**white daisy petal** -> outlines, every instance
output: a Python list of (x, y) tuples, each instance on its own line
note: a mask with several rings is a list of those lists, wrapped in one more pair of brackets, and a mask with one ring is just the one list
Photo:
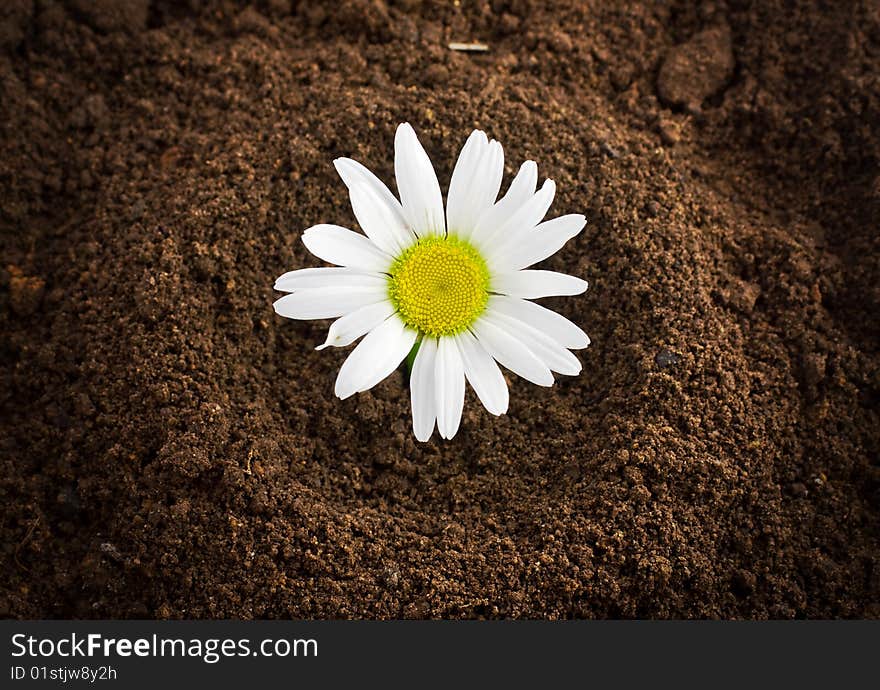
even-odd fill
[(533, 161), (526, 161), (520, 168), (504, 197), (488, 209), (482, 213), (471, 235), (474, 241), (479, 241), (507, 222), (518, 209), (535, 194), (538, 177), (537, 164)]
[(381, 272), (387, 271), (392, 262), (391, 256), (379, 249), (368, 237), (336, 225), (320, 224), (307, 229), (302, 236), (302, 241), (312, 254), (330, 263), (363, 270)]
[(472, 235), (478, 220), (487, 210), (491, 208), (498, 195), (503, 174), (504, 159), (502, 146), (497, 141), (491, 140), (488, 145), (482, 157), (471, 171), (471, 175), (467, 182), (466, 192), (460, 196), (462, 211), (454, 223), (451, 219), (453, 217), (448, 215), (448, 231), (466, 240)]
[(539, 190), (518, 209), (515, 215), (505, 223), (503, 227), (507, 228), (516, 226), (525, 227), (534, 227), (543, 219), (552, 204), (555, 195), (556, 185), (552, 179), (547, 179)]
[(435, 363), (435, 396), (437, 415), (437, 427), (442, 439), (453, 439), (459, 428), (463, 408), (465, 388), (465, 377), (463, 363), (455, 339), (451, 337), (443, 337), (438, 340), (438, 348)]
[(517, 298), (500, 295), (494, 295), (489, 298), (487, 305), (487, 311), (495, 311), (521, 321), (546, 334), (554, 340), (561, 346), (568, 349), (582, 349), (588, 347), (590, 343), (589, 337), (576, 325), (561, 315), (536, 303)]
[(418, 236), (439, 235), (445, 234), (445, 216), (441, 191), (434, 169), (428, 156), (419, 142), (413, 129), (408, 123), (402, 123), (397, 130), (395, 140), (395, 175), (404, 213), (410, 227)]
[(364, 306), (343, 316), (334, 322), (329, 329), (326, 341), (315, 349), (320, 350), (330, 346), (341, 347), (349, 345), (362, 336), (375, 328), (392, 315), (396, 310), (389, 300), (385, 300)]
[(369, 304), (373, 304), (387, 299), (387, 289), (383, 287), (344, 287), (317, 288), (298, 290), (279, 299), (274, 304), (275, 312), (284, 317), (302, 320), (337, 318)]
[(493, 275), (491, 279), (491, 289), (495, 292), (525, 299), (534, 299), (551, 296), (568, 296), (581, 294), (588, 289), (588, 282), (572, 275), (542, 270), (522, 270)]
[(492, 207), (498, 198), (504, 172), (504, 156), (502, 144), (495, 140), (490, 140), (489, 149), (482, 162), (483, 169), (481, 175), (482, 179), (481, 194), (478, 199), (478, 214), (474, 219), (475, 223), (481, 214)]
[(366, 391), (380, 382), (393, 372), (410, 351), (418, 334), (406, 326), (398, 316), (394, 315), (369, 332), (351, 353), (340, 369), (335, 386), (335, 394), (341, 399), (345, 399), (358, 392)]
[(452, 174), (447, 197), (447, 224), (450, 230), (463, 237), (469, 232), (474, 221), (470, 200), (474, 185), (478, 182), (477, 177), (478, 167), (488, 147), (488, 140), (485, 133), (475, 129), (466, 142), (460, 153)]
[(383, 182), (367, 168), (353, 159), (345, 158), (334, 159), (334, 165), (342, 180), (350, 190), (358, 184), (367, 184), (375, 191), (377, 195), (387, 206), (390, 213), (400, 222), (405, 222), (402, 206), (398, 200)]
[(415, 241), (415, 237), (401, 217), (391, 212), (387, 204), (380, 199), (375, 190), (370, 185), (362, 183), (350, 187), (350, 198), (353, 211), (363, 231), (380, 249), (393, 256), (399, 253)]
[(377, 273), (370, 273), (342, 267), (322, 267), (301, 269), (288, 272), (279, 277), (275, 282), (274, 289), (283, 292), (292, 292), (299, 289), (329, 287), (357, 286), (364, 287), (379, 287), (387, 284), (387, 276)]
[(487, 259), (493, 267), (497, 265), (499, 257), (506, 255), (509, 251), (522, 243), (526, 237), (530, 235), (538, 224), (547, 213), (555, 195), (556, 186), (553, 180), (547, 179), (541, 189), (524, 204), (502, 225), (493, 233), (488, 234), (481, 247), (485, 253)]
[(532, 230), (522, 234), (503, 246), (493, 257), (493, 266), (502, 271), (516, 271), (539, 262), (554, 254), (582, 230), (586, 223), (586, 218), (579, 214), (569, 214), (549, 220), (538, 225)]
[(477, 320), (471, 327), (479, 342), (492, 357), (505, 367), (525, 379), (541, 386), (552, 386), (554, 381), (552, 373), (546, 365), (513, 335), (482, 317)]
[(412, 416), (414, 434), (419, 442), (425, 442), (429, 439), (433, 432), (437, 415), (435, 399), (435, 364), (437, 349), (437, 338), (424, 337), (417, 352), (410, 379)]
[(538, 171), (536, 162), (527, 159), (521, 166), (504, 197), (500, 200), (498, 205), (505, 207), (512, 211), (518, 208), (528, 200), (535, 192), (537, 188), (538, 176)]
[(496, 362), (469, 331), (464, 331), (456, 337), (464, 368), (466, 378), (485, 408), (493, 415), (501, 415), (507, 411), (509, 402), (509, 393), (507, 384)]
[(496, 312), (484, 315), (488, 321), (514, 335), (537, 357), (552, 371), (567, 375), (576, 375), (580, 373), (582, 367), (578, 359), (570, 351), (556, 343), (552, 338), (523, 322)]

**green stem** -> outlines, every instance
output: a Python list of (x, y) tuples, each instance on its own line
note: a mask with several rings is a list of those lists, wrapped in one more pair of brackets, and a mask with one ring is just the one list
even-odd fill
[(412, 348), (408, 354), (405, 360), (407, 380), (411, 378), (412, 371), (417, 353), (419, 349), (421, 342), (421, 335), (416, 341)]

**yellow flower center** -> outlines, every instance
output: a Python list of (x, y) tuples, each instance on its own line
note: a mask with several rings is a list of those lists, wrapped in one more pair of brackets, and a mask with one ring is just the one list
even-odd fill
[(456, 237), (432, 237), (422, 238), (404, 251), (391, 265), (389, 283), (389, 296), (404, 322), (421, 333), (436, 337), (452, 335), (462, 332), (482, 313), (488, 300), (489, 272), (485, 261), (471, 244)]

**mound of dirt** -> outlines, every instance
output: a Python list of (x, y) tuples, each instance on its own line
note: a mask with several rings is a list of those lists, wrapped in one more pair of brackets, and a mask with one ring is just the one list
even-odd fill
[[(698, 617), (880, 617), (880, 418), (880, 18), (871, 2), (851, 3), (844, 13), (819, 0), (691, 3), (363, 0), (268, 0), (249, 7), (225, 1), (95, 3), (25, 0), (0, 8), (0, 228), (0, 350), (1, 614), (14, 617)], [(461, 431), (452, 442), (415, 443), (403, 373), (342, 403), (333, 397), (333, 380), (347, 351), (314, 352), (327, 324), (284, 321), (273, 314), (273, 279), (286, 270), (319, 264), (300, 243), (302, 229), (319, 222), (355, 222), (331, 159), (351, 155), (391, 181), (393, 131), (401, 120), (413, 123), (446, 184), (459, 148), (472, 127), (482, 128), (505, 145), (508, 177), (528, 157), (559, 184), (554, 214), (584, 212), (589, 226), (545, 266), (588, 278), (593, 288), (582, 297), (544, 300), (591, 334), (582, 375), (541, 390), (512, 376), (510, 414), (491, 418), (469, 392)], [(450, 41), (482, 41), (490, 51), (468, 54), (447, 49)]]

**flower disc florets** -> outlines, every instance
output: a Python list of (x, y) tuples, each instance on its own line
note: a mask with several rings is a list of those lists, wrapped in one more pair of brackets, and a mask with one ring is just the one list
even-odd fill
[(459, 334), (469, 327), (485, 309), (488, 299), (490, 273), (484, 259), (470, 243), (454, 236), (433, 236), (421, 239), (404, 251), (391, 265), (389, 283), (389, 296), (404, 322), (421, 333), (436, 337)]

